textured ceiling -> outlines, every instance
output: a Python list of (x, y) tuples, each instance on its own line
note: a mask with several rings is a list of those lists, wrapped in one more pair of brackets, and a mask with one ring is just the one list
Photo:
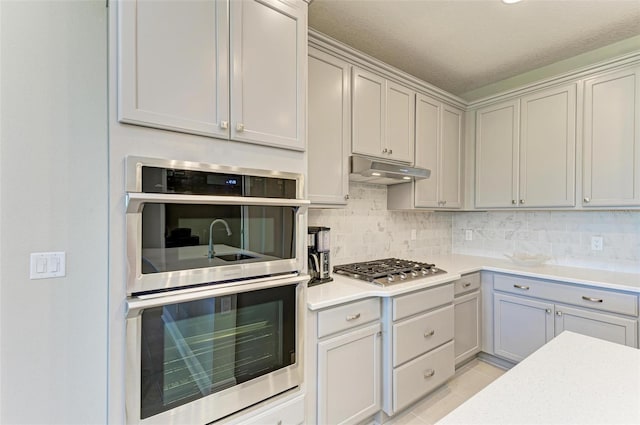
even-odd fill
[(309, 23), (311, 27), (419, 78), (459, 96), (478, 88), (640, 34), (640, 0), (523, 0), (520, 4), (506, 5), (499, 0), (314, 0), (309, 7)]

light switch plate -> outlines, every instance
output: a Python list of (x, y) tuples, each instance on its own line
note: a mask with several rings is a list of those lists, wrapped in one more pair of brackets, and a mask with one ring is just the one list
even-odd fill
[(591, 241), (591, 249), (594, 251), (602, 251), (603, 249), (603, 237), (601, 236), (592, 236)]
[(44, 279), (49, 278), (62, 277), (66, 275), (66, 252), (42, 252), (38, 253), (30, 253), (30, 279)]
[(465, 232), (465, 241), (472, 241), (473, 239), (473, 231), (470, 229), (466, 229)]

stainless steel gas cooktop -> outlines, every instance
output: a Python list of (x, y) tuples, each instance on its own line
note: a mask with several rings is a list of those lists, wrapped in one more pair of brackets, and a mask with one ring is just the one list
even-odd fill
[(334, 266), (333, 270), (335, 273), (366, 281), (382, 286), (386, 286), (405, 282), (417, 279), (429, 277), (447, 272), (438, 268), (433, 264), (393, 258), (385, 259)]

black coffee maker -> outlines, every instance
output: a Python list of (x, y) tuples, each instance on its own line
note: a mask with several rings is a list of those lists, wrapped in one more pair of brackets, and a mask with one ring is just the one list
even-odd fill
[(330, 228), (326, 227), (310, 226), (308, 229), (308, 252), (309, 272), (311, 279), (308, 284), (310, 286), (327, 282), (334, 280), (330, 275)]

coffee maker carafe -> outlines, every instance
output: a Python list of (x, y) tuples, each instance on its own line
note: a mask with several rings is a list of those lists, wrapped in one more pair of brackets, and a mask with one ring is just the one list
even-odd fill
[(324, 227), (310, 226), (308, 229), (308, 249), (309, 271), (311, 278), (308, 285), (310, 286), (331, 281), (334, 279), (330, 276), (330, 228)]

